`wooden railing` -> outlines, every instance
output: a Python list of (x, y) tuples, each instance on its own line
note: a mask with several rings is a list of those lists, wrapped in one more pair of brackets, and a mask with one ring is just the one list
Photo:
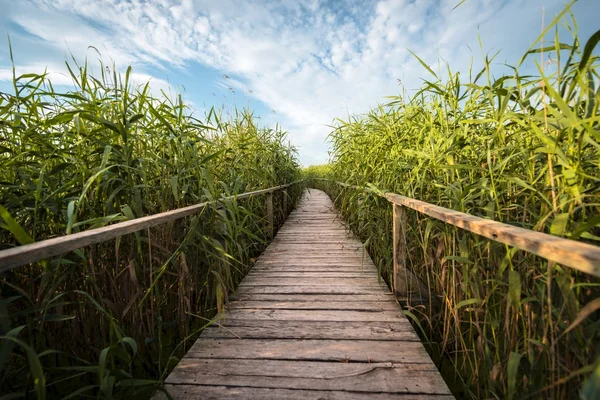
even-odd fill
[(229, 200), (239, 200), (259, 195), (266, 194), (266, 215), (268, 223), (268, 233), (272, 238), (274, 230), (273, 203), (273, 193), (277, 191), (283, 191), (283, 212), (287, 214), (287, 188), (304, 181), (303, 179), (287, 184), (237, 195), (230, 196), (144, 217), (68, 235), (45, 240), (0, 251), (0, 273), (7, 271), (16, 267), (46, 259), (90, 245), (95, 244), (171, 221), (179, 219), (201, 212), (205, 207)]
[(394, 193), (383, 193), (369, 188), (356, 186), (328, 179), (312, 178), (336, 184), (343, 187), (372, 193), (389, 201), (393, 206), (393, 286), (395, 294), (402, 297), (408, 294), (408, 284), (411, 280), (418, 283), (421, 287), (420, 292), (426, 289), (422, 283), (416, 279), (406, 266), (407, 245), (406, 238), (406, 220), (405, 207), (492, 240), (532, 253), (549, 260), (600, 278), (600, 247), (577, 241), (535, 231), (484, 218), (438, 206)]

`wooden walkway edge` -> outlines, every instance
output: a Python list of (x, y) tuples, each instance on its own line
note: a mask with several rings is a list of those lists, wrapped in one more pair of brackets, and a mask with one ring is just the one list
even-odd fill
[[(312, 189), (304, 194), (298, 208), (292, 213), (275, 238), (240, 285), (220, 325), (207, 328), (166, 380), (166, 388), (174, 399), (363, 399), (453, 399), (449, 390), (387, 286), (378, 279), (377, 270), (357, 239), (349, 235), (338, 220), (331, 201), (324, 192)], [(167, 398), (162, 393), (155, 398)]]

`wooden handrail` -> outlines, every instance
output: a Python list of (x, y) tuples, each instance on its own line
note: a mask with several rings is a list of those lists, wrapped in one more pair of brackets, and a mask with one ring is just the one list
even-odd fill
[(504, 244), (532, 253), (549, 260), (600, 278), (600, 247), (572, 240), (515, 226), (453, 210), (393, 193), (382, 193), (368, 188), (356, 186), (328, 179), (314, 178), (314, 179), (332, 182), (342, 186), (370, 192), (386, 199), (394, 205), (406, 207), (444, 222)]
[[(76, 249), (95, 244), (171, 221), (195, 214), (201, 211), (207, 206), (230, 200), (238, 200), (264, 194), (271, 194), (276, 191), (285, 189), (304, 180), (299, 180), (287, 184), (237, 195), (224, 197), (217, 200), (209, 201), (173, 210), (134, 219), (103, 227), (45, 240), (0, 251), (0, 273), (7, 271), (16, 267), (56, 256)], [(271, 222), (273, 217), (268, 217)]]

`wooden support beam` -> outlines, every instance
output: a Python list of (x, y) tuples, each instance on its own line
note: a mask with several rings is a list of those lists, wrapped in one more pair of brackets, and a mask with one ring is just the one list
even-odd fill
[(272, 192), (270, 192), (266, 194), (266, 213), (268, 224), (267, 230), (268, 236), (271, 239), (274, 235), (274, 229), (273, 208), (273, 196)]
[(282, 192), (282, 197), (283, 207), (282, 205), (283, 210), (283, 214), (284, 220), (287, 216), (287, 212), (288, 194), (287, 189), (284, 189)]
[(404, 207), (394, 204), (393, 207), (393, 286), (394, 294), (398, 297), (406, 297), (408, 293), (408, 290), (406, 278), (406, 254), (407, 250), (406, 237), (406, 217)]

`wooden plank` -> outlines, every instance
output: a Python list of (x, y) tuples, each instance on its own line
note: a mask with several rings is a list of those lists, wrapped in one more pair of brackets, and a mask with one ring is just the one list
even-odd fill
[(314, 251), (320, 251), (319, 255), (355, 257), (361, 257), (363, 253), (362, 249), (357, 249), (337, 247), (331, 247), (327, 249), (321, 248), (311, 249), (309, 244), (304, 247), (294, 246), (294, 248), (289, 248), (285, 250), (281, 249), (274, 249), (263, 252), (263, 255), (267, 255), (271, 258), (284, 257), (300, 257), (307, 254), (307, 252)]
[(281, 239), (307, 240), (345, 240), (349, 237), (347, 233), (336, 233), (338, 232), (324, 233), (308, 232), (302, 233), (298, 232), (296, 233), (292, 232), (288, 233), (282, 232), (278, 232), (277, 237)]
[(367, 259), (356, 262), (356, 260), (337, 260), (339, 259), (332, 260), (308, 258), (303, 259), (297, 258), (286, 260), (277, 259), (272, 261), (260, 259), (255, 263), (255, 266), (264, 268), (275, 267), (284, 267), (286, 266), (303, 268), (304, 267), (311, 267), (328, 269), (341, 268), (355, 268), (358, 270), (372, 270), (377, 271), (373, 264)]
[[(170, 384), (165, 387), (173, 398), (178, 399), (192, 399), (190, 400), (205, 399), (244, 400), (248, 399), (279, 400), (283, 399), (290, 400), (320, 399), (325, 400), (365, 400), (365, 392), (335, 391), (303, 390), (293, 389), (260, 388), (229, 386), (222, 386), (174, 385)], [(368, 398), (374, 400), (389, 400), (393, 399), (410, 400), (450, 400), (454, 398), (450, 395), (412, 394), (368, 393)], [(169, 398), (163, 393), (158, 393), (155, 397), (156, 400), (165, 400)]]
[(357, 256), (362, 257), (363, 253), (365, 255), (369, 253), (357, 247), (343, 247), (343, 245), (337, 244), (331, 244), (326, 247), (321, 245), (320, 241), (317, 240), (312, 243), (304, 243), (300, 245), (290, 242), (282, 244), (288, 248), (286, 249), (276, 248), (265, 250), (263, 254), (275, 255), (279, 254), (283, 255), (290, 254), (290, 255), (297, 254), (303, 254), (313, 257), (319, 257), (323, 258), (325, 256), (336, 253), (344, 253), (349, 256)]
[[(300, 225), (302, 223), (306, 222), (314, 225), (318, 225), (325, 226), (328, 224), (331, 226), (342, 226), (344, 225), (343, 221), (338, 218), (335, 213), (329, 212), (323, 212), (313, 213), (303, 212), (298, 214), (294, 214), (290, 215), (290, 222), (291, 222), (288, 226)], [(304, 226), (303, 224), (300, 226)]]
[(345, 263), (350, 263), (359, 267), (369, 261), (369, 259), (365, 257), (365, 259), (357, 255), (347, 256), (338, 256), (334, 258), (322, 255), (314, 256), (306, 255), (303, 257), (299, 256), (292, 259), (289, 257), (274, 257), (261, 260), (262, 264), (268, 265), (285, 263), (290, 264), (290, 263), (299, 264), (319, 263), (323, 265), (327, 265)]
[(266, 293), (279, 294), (343, 294), (350, 295), (355, 294), (357, 295), (373, 293), (378, 294), (386, 294), (390, 292), (386, 287), (379, 288), (372, 286), (334, 286), (324, 285), (302, 286), (243, 286), (241, 284), (236, 293), (239, 295), (246, 295), (251, 293), (260, 294), (268, 294)]
[[(309, 248), (298, 248), (284, 251), (278, 250), (272, 250), (263, 252), (263, 255), (275, 260), (280, 259), (303, 259), (307, 254), (307, 252), (311, 251)], [(338, 257), (345, 259), (348, 258), (354, 258), (360, 260), (362, 257), (363, 252), (359, 250), (345, 249), (340, 248), (338, 249), (321, 250), (320, 256), (325, 255), (334, 259)], [(314, 251), (319, 251), (316, 248)]]
[(341, 225), (332, 226), (301, 223), (296, 226), (292, 226), (288, 225), (282, 227), (281, 230), (283, 232), (292, 232), (312, 234), (325, 233), (329, 234), (334, 233), (340, 233), (345, 234), (347, 233), (346, 228)]
[(279, 274), (293, 276), (300, 274), (304, 275), (309, 274), (313, 274), (325, 277), (330, 276), (357, 275), (365, 277), (371, 277), (377, 280), (379, 276), (377, 270), (370, 268), (355, 268), (340, 266), (334, 266), (330, 267), (317, 265), (292, 266), (288, 269), (279, 265), (274, 265), (272, 266), (260, 266), (252, 268), (249, 273), (258, 274), (276, 275)]
[(260, 268), (305, 268), (309, 267), (314, 268), (321, 268), (335, 270), (335, 268), (342, 268), (347, 269), (351, 268), (359, 271), (362, 270), (368, 270), (377, 271), (374, 265), (366, 261), (359, 264), (352, 262), (333, 260), (310, 260), (307, 262), (301, 262), (304, 260), (289, 260), (286, 262), (272, 263), (268, 263), (264, 260), (259, 258), (255, 263), (253, 268), (259, 267)]
[(280, 231), (283, 234), (289, 233), (292, 234), (320, 235), (318, 234), (327, 235), (331, 235), (335, 234), (342, 235), (348, 234), (345, 228), (341, 226), (337, 227), (322, 227), (320, 230), (319, 227), (314, 226), (310, 227), (305, 224), (302, 224), (297, 227), (291, 226), (283, 226)]
[(204, 330), (202, 337), (209, 338), (270, 339), (316, 339), (343, 340), (408, 341), (420, 341), (409, 322), (406, 319), (392, 322), (352, 321), (335, 322), (331, 321), (314, 321), (309, 324), (304, 321), (270, 321), (258, 320), (226, 319), (210, 326)]
[(338, 273), (353, 273), (365, 275), (364, 274), (378, 276), (377, 270), (370, 266), (360, 267), (349, 265), (337, 265), (329, 266), (313, 265), (307, 264), (309, 265), (291, 265), (287, 266), (279, 265), (256, 265), (250, 270), (251, 272), (278, 273), (284, 273), (293, 274), (297, 272), (308, 273), (318, 273), (318, 272), (335, 274)]
[(251, 300), (256, 301), (304, 301), (308, 302), (317, 301), (326, 301), (331, 303), (340, 302), (359, 301), (363, 302), (380, 301), (393, 301), (394, 299), (392, 293), (383, 293), (379, 294), (355, 294), (351, 295), (337, 294), (319, 294), (315, 295), (307, 294), (265, 294), (231, 295), (229, 299), (235, 299), (235, 301)]
[(212, 339), (200, 337), (192, 346), (184, 358), (207, 358), (285, 360), (356, 362), (372, 363), (377, 362), (412, 363), (431, 364), (431, 360), (420, 342), (406, 341), (317, 340), (307, 339)]
[(345, 225), (341, 221), (334, 218), (333, 214), (329, 213), (323, 213), (318, 216), (313, 217), (315, 218), (310, 218), (303, 215), (298, 217), (296, 216), (290, 216), (289, 223), (285, 227), (291, 230), (294, 229), (305, 229), (305, 230), (309, 227), (320, 227), (324, 230), (330, 228), (341, 229), (345, 229)]
[(315, 278), (365, 278), (365, 277), (377, 279), (378, 276), (377, 271), (370, 270), (350, 270), (350, 269), (332, 272), (331, 270), (323, 270), (321, 267), (315, 270), (310, 268), (302, 269), (294, 269), (290, 271), (283, 269), (271, 269), (267, 268), (257, 269), (252, 268), (247, 276), (249, 277), (262, 278)]
[(370, 277), (359, 278), (322, 277), (317, 279), (312, 277), (304, 278), (280, 278), (258, 277), (254, 276), (248, 276), (239, 287), (248, 286), (293, 286), (313, 286), (316, 284), (338, 286), (365, 286), (384, 287), (385, 285)]
[(341, 310), (364, 311), (374, 312), (377, 311), (400, 311), (401, 309), (399, 305), (389, 301), (369, 302), (350, 301), (344, 302), (312, 301), (261, 301), (246, 299), (245, 300), (232, 302), (227, 307), (232, 310), (239, 309), (274, 309), (297, 310)]
[(393, 322), (405, 317), (401, 311), (360, 311), (338, 310), (273, 310), (251, 309), (233, 309), (228, 312), (226, 318), (231, 319), (276, 320), (311, 321), (364, 321)]
[(313, 238), (309, 239), (304, 239), (296, 237), (282, 238), (284, 237), (276, 237), (271, 244), (276, 245), (286, 245), (290, 246), (305, 245), (311, 245), (322, 246), (324, 247), (330, 245), (341, 245), (362, 246), (360, 243), (350, 242), (345, 241), (347, 240), (341, 239), (333, 240)]
[(291, 253), (298, 252), (304, 252), (308, 250), (317, 251), (322, 251), (328, 254), (332, 252), (339, 252), (343, 251), (348, 252), (351, 254), (357, 253), (361, 253), (363, 250), (362, 246), (357, 245), (351, 246), (342, 243), (336, 244), (329, 244), (323, 245), (318, 242), (305, 244), (288, 243), (283, 244), (275, 243), (268, 247), (263, 254)]
[(323, 215), (319, 218), (309, 219), (303, 216), (299, 218), (292, 216), (289, 220), (290, 224), (285, 225), (288, 228), (293, 229), (296, 227), (293, 225), (301, 226), (302, 228), (311, 227), (319, 227), (324, 229), (337, 228), (344, 228), (344, 224), (340, 221), (335, 218), (333, 214), (329, 214), (329, 218)]
[(357, 363), (323, 362), (298, 362), (274, 360), (266, 363), (262, 360), (236, 360), (236, 362), (224, 363), (219, 359), (202, 359), (184, 358), (168, 378), (166, 382), (172, 384), (195, 384), (200, 381), (202, 385), (231, 386), (316, 390), (341, 390), (361, 392), (441, 394), (449, 394), (444, 384), (440, 384), (441, 378), (432, 364)]

